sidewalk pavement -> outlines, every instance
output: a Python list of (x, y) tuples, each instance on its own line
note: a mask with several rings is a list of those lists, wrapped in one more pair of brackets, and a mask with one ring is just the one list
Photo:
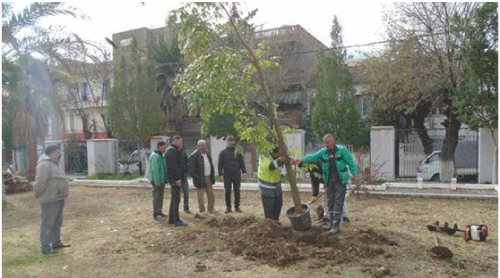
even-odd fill
[[(446, 197), (469, 198), (475, 198), (498, 199), (498, 185), (486, 184), (463, 184), (459, 183), (455, 184), (447, 183), (432, 183), (432, 182), (420, 184), (416, 182), (387, 182), (381, 185), (369, 185), (362, 188), (357, 192), (368, 194), (390, 195), (399, 196), (432, 197)], [(143, 188), (149, 188), (151, 185), (147, 178), (140, 178), (133, 180), (89, 180), (74, 176), (70, 178), (70, 185), (75, 185), (101, 187), (120, 187)], [(257, 182), (242, 182), (241, 186), (241, 190), (258, 190)], [(311, 192), (311, 184), (297, 184), (299, 192)], [(214, 186), (215, 190), (223, 190), (224, 186), (222, 182), (216, 182)], [(283, 185), (284, 191), (290, 191), (289, 186)], [(190, 180), (190, 188), (193, 189), (195, 188)], [(348, 185), (347, 190), (353, 189), (351, 185)]]

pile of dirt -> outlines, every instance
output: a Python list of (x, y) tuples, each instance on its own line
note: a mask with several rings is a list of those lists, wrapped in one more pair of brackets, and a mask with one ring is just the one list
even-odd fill
[(228, 215), (223, 218), (219, 218), (213, 217), (208, 220), (205, 224), (213, 228), (218, 228), (218, 230), (225, 232), (233, 231), (237, 229), (239, 229), (243, 227), (246, 227), (258, 221), (259, 219), (255, 216), (242, 217), (236, 218), (232, 216)]
[(351, 231), (347, 229), (343, 230), (339, 235), (333, 236), (326, 233), (320, 227), (314, 226), (311, 230), (303, 232), (297, 231), (289, 227), (282, 226), (277, 222), (266, 218), (248, 226), (235, 230), (226, 238), (226, 242), (231, 252), (236, 255), (241, 255), (251, 260), (257, 261), (275, 266), (285, 266), (301, 260), (310, 258), (315, 260), (315, 267), (321, 267), (329, 263), (338, 263), (351, 261), (360, 258), (371, 258), (376, 256), (385, 254), (387, 246), (397, 246), (398, 244), (384, 236), (378, 234), (371, 229), (367, 230)]
[(3, 171), (3, 186), (6, 194), (11, 194), (15, 193), (31, 191), (33, 190), (33, 186), (29, 183), (29, 181), (21, 177), (15, 176), (13, 174), (6, 171)]

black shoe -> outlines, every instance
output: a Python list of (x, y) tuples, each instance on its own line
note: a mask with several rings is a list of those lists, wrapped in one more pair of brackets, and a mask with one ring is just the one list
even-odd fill
[(235, 208), (235, 212), (239, 213), (243, 213), (242, 212), (239, 208)]
[(349, 223), (350, 221), (351, 220), (347, 217), (343, 217), (342, 220), (344, 222)]
[(190, 214), (191, 213), (189, 209), (185, 209), (184, 212), (188, 214)]
[(178, 227), (185, 226), (189, 225), (188, 224), (182, 221), (178, 221), (174, 223), (173, 226)]
[(70, 247), (72, 245), (67, 244), (69, 245), (63, 244), (61, 241), (60, 243), (54, 244), (52, 245), (52, 249), (54, 250), (62, 248)]
[(226, 213), (230, 213), (233, 211), (229, 208), (227, 208), (225, 212)]

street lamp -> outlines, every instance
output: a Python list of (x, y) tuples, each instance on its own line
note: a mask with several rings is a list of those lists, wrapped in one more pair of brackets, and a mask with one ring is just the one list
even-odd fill
[(111, 40), (109, 38), (105, 37), (105, 39), (113, 48), (118, 49), (117, 45)]

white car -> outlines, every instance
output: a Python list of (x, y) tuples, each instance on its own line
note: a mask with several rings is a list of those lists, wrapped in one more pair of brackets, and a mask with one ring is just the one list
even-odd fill
[[(140, 151), (136, 150), (131, 153), (131, 154), (127, 160), (127, 161), (119, 163), (119, 174), (130, 175), (128, 174), (133, 174), (137, 175), (140, 174), (139, 171), (139, 167), (140, 161), (139, 156), (139, 152)], [(141, 151), (142, 161), (141, 169), (143, 173), (143, 175), (146, 171), (146, 161), (150, 154), (150, 150), (148, 149), (144, 149)]]
[[(440, 181), (440, 157), (441, 151), (435, 151), (423, 160), (420, 164), (417, 170), (417, 177), (422, 177), (424, 181)], [(455, 169), (457, 177), (470, 176), (477, 176), (477, 167), (474, 167), (473, 162), (468, 164), (464, 163), (471, 161), (466, 161), (466, 157), (462, 158), (459, 154), (456, 153), (455, 158)]]

